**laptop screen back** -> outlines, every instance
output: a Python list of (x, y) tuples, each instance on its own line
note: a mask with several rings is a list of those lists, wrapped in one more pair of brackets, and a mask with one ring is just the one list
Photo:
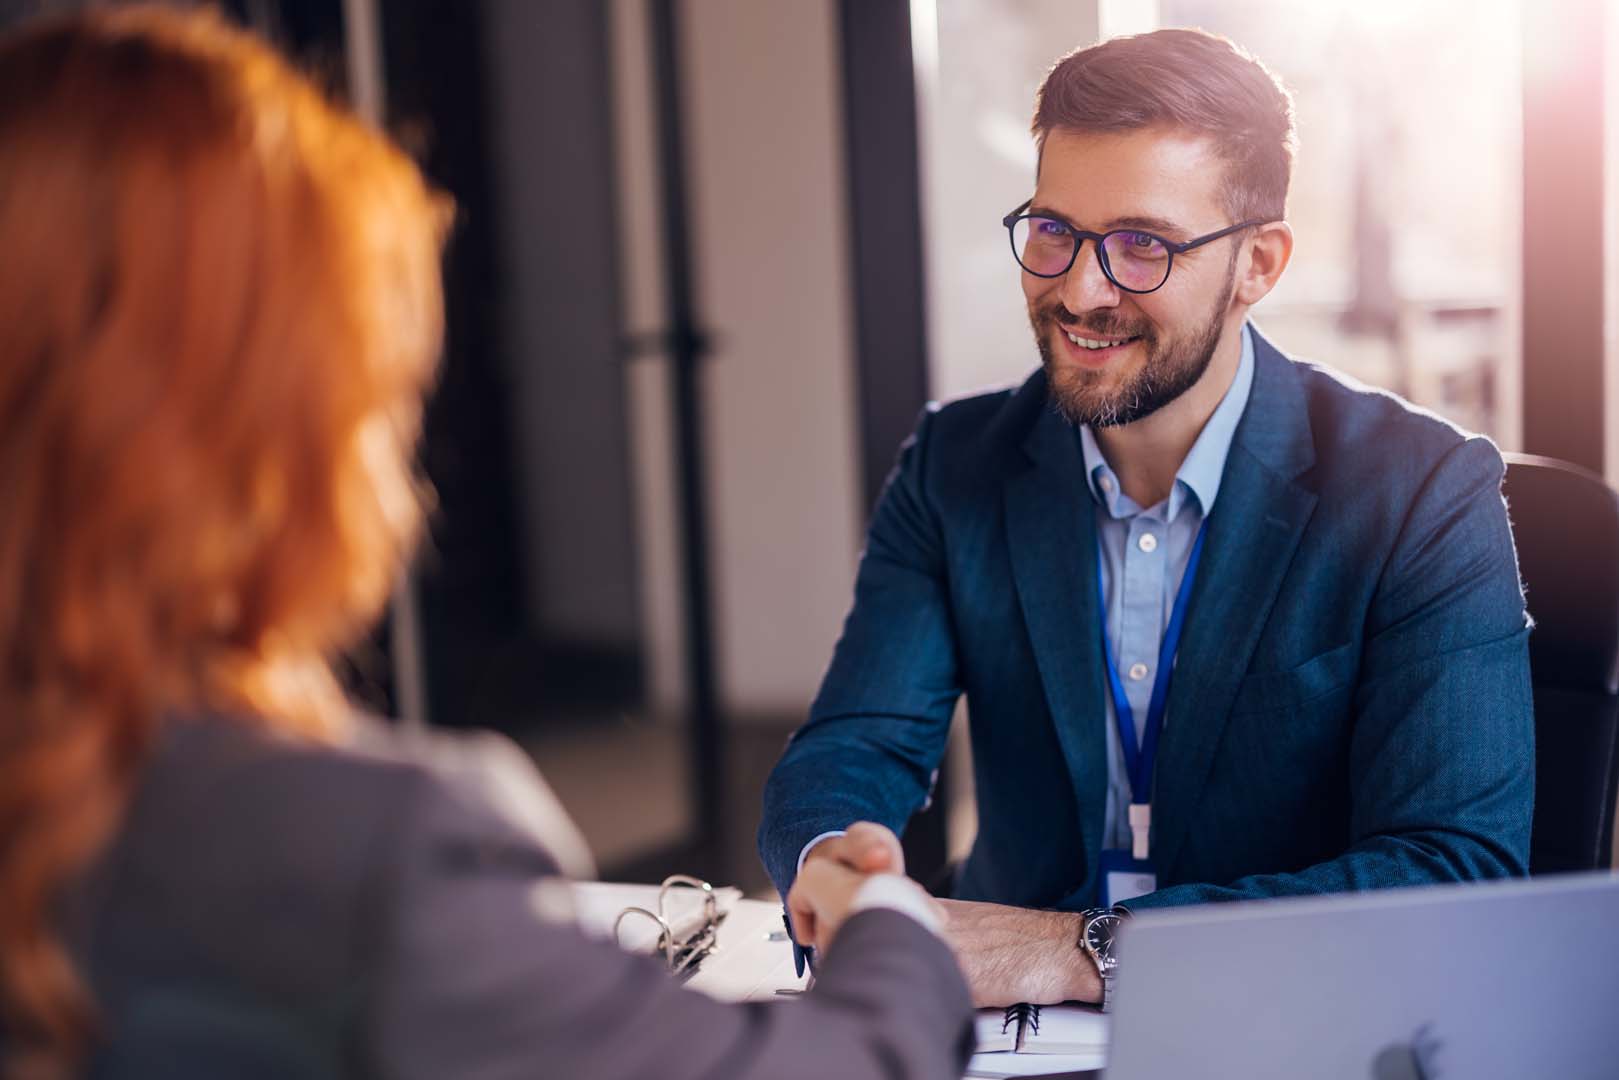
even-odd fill
[(1195, 1076), (1211, 1080), (1297, 1080), (1302, 1077), (1365, 1080), (1520, 1080), (1525, 1076), (1619, 1078), (1619, 877), (1603, 874), (1514, 882), (1452, 886), (1143, 913), (1125, 929), (1107, 1080)]

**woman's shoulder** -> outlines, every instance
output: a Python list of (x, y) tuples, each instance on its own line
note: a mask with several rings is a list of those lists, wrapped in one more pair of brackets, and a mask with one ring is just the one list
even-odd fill
[(172, 970), (217, 986), (254, 987), (286, 1000), (318, 999), (364, 975), (380, 925), (428, 870), (489, 850), (522, 856), (525, 873), (543, 876), (555, 872), (554, 841), (500, 808), (499, 784), (513, 786), (522, 805), (541, 782), (518, 749), (492, 736), (469, 740), (402, 736), (373, 720), (360, 720), (345, 739), (331, 744), (291, 738), (249, 719), (205, 715), (168, 721), (149, 757), (115, 834), (66, 900), (68, 938), (114, 1013), (123, 1006), (119, 986), (137, 995), (151, 971)]
[(323, 819), (338, 832), (375, 815), (393, 813), (432, 772), (421, 756), (393, 750), (387, 730), (373, 720), (361, 718), (334, 740), (322, 741), (283, 732), (250, 716), (189, 715), (166, 719), (141, 772), (126, 821), (129, 826), (164, 823), (176, 816), (189, 817), (197, 826), (242, 824), (268, 814), (282, 818), (285, 827), (300, 818)]
[(145, 772), (130, 820), (136, 826), (147, 810), (171, 822), (177, 817), (198, 821), (203, 814), (227, 827), (309, 843), (312, 829), (328, 834), (329, 840), (314, 840), (317, 851), (345, 838), (374, 850), (377, 831), (395, 834), (408, 827), (412, 806), (425, 799), (461, 802), (471, 817), (490, 817), (493, 827), (509, 828), (543, 846), (571, 877), (591, 877), (593, 868), (581, 835), (528, 758), (513, 742), (495, 733), (403, 729), (367, 715), (355, 715), (333, 742), (317, 742), (285, 735), (251, 719), (217, 716), (176, 718), (167, 724)]
[(387, 859), (424, 788), (434, 782), (427, 766), (405, 754), (389, 753), (381, 736), (366, 748), (346, 740), (327, 743), (288, 735), (250, 717), (204, 715), (168, 718), (142, 768), (117, 833), (103, 855), (104, 870), (114, 882), (134, 876), (173, 891), (189, 889), (221, 896), (244, 894), (276, 882), (300, 882), (300, 892), (310, 895), (354, 890)]
[(441, 729), (391, 727), (364, 716), (353, 726), (348, 751), (360, 757), (424, 770), (459, 798), (473, 802), (522, 834), (534, 839), (549, 852), (565, 875), (579, 880), (595, 877), (594, 863), (582, 834), (526, 753), (507, 737), (488, 730), (449, 731)]

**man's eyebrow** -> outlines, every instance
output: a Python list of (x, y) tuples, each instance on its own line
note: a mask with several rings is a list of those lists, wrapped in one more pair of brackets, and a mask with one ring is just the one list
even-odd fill
[(1113, 219), (1107, 226), (1107, 230), (1123, 228), (1138, 229), (1155, 233), (1170, 238), (1180, 235), (1183, 231), (1180, 226), (1165, 219), (1149, 216), (1127, 216)]
[(1023, 212), (1026, 216), (1037, 216), (1056, 220), (1065, 224), (1072, 228), (1079, 228), (1070, 219), (1060, 212), (1054, 209), (1031, 202)]
[[(1113, 219), (1095, 231), (1106, 232), (1121, 229), (1138, 229), (1155, 233), (1167, 239), (1174, 239), (1183, 234), (1184, 230), (1177, 224), (1166, 219), (1151, 216), (1137, 215), (1128, 215)], [(1032, 203), (1025, 213), (1031, 215), (1051, 218), (1062, 222), (1076, 229), (1081, 228), (1061, 212)]]

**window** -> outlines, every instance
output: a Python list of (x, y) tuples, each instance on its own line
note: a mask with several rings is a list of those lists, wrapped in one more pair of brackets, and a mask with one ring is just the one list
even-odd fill
[(1294, 260), (1278, 289), (1255, 309), (1254, 320), (1290, 353), (1330, 364), (1368, 383), (1387, 387), (1469, 429), (1486, 432), (1510, 449), (1520, 444), (1520, 285), (1522, 78), (1517, 5), (1505, 0), (1320, 0), (1306, 7), (1289, 0), (1160, 0), (1161, 25), (1198, 26), (1230, 37), (1272, 67), (1295, 93), (1300, 146), (1288, 211), (1298, 239)]

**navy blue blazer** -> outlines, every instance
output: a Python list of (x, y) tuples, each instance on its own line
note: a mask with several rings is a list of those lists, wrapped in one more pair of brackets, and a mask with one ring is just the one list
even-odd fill
[[(1527, 867), (1535, 773), (1526, 616), (1495, 446), (1395, 398), (1286, 357), (1256, 332), (1256, 380), (1226, 463), (1174, 673), (1156, 772), (1151, 843), (1160, 889), (1131, 903), (1135, 908), (1522, 875)], [(1095, 903), (1107, 781), (1104, 658), (1098, 630), (1094, 512), (1074, 431), (1049, 408), (1043, 372), (1020, 387), (929, 407), (904, 447), (873, 517), (849, 615), (817, 699), (768, 781), (758, 845), (767, 868), (785, 895), (803, 845), (818, 834), (866, 818), (900, 830), (927, 798), (958, 696), (968, 699), (979, 825), (976, 841), (954, 884), (958, 898), (1078, 911)]]

